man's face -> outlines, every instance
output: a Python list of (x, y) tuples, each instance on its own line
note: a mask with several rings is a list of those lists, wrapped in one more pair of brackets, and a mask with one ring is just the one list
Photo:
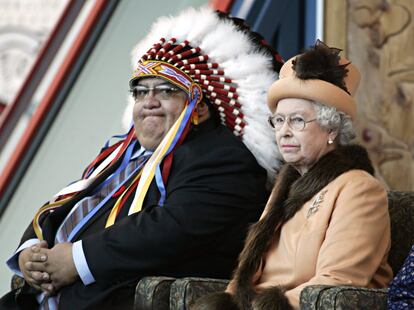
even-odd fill
[(135, 133), (138, 140), (143, 147), (148, 150), (155, 150), (163, 138), (178, 118), (184, 108), (188, 95), (184, 92), (161, 78), (149, 77), (139, 80), (133, 91), (133, 95), (135, 100), (135, 104), (133, 110), (133, 118), (135, 129)]

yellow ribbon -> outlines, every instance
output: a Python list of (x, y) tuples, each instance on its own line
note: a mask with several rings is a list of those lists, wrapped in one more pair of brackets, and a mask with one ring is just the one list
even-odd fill
[(142, 171), (143, 170), (140, 170), (136, 177), (133, 180), (127, 188), (118, 199), (114, 206), (113, 207), (109, 216), (108, 217), (105, 227), (105, 228), (109, 227), (113, 225), (117, 216), (119, 207), (120, 207), (120, 204), (124, 196), (128, 191), (131, 186), (141, 177)]
[(35, 233), (39, 240), (43, 240), (42, 228), (40, 227), (39, 220), (41, 214), (46, 211), (62, 205), (71, 199), (73, 197), (69, 197), (55, 202), (46, 204), (39, 209), (35, 215), (34, 219), (33, 220), (33, 226)]
[(177, 133), (177, 132), (189, 106), (187, 104), (180, 116), (168, 132), (164, 139), (162, 141), (146, 164), (143, 169), (142, 176), (139, 182), (134, 199), (131, 205), (128, 215), (130, 215), (140, 211), (142, 207), (146, 194), (151, 183), (154, 177), (157, 165), (161, 162), (164, 157)]

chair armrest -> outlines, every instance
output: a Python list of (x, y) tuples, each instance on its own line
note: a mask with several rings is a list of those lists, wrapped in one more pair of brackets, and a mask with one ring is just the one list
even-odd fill
[(169, 310), (170, 287), (173, 282), (176, 278), (168, 277), (143, 277), (138, 283), (136, 287), (135, 293), (134, 306), (134, 310)]
[(15, 289), (23, 287), (24, 283), (24, 278), (21, 277), (17, 275), (13, 275), (11, 281), (11, 290), (15, 290)]
[(194, 303), (197, 299), (207, 294), (225, 290), (228, 284), (229, 280), (218, 279), (189, 277), (187, 278), (176, 279), (171, 286), (170, 293), (170, 310), (188, 310)]
[(361, 287), (349, 286), (336, 286), (314, 285), (312, 286), (308, 286), (303, 289), (300, 295), (300, 310), (322, 310), (339, 309), (344, 310), (367, 309), (387, 310), (387, 289), (370, 289)]

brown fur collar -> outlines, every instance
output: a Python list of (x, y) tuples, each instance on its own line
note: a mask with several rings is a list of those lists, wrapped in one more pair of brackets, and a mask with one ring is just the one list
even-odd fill
[(341, 146), (325, 155), (302, 176), (290, 165), (283, 166), (277, 178), (277, 180), (272, 192), (271, 199), (268, 203), (268, 211), (265, 217), (250, 227), (244, 248), (239, 257), (239, 265), (234, 274), (233, 279), (235, 283), (235, 299), (241, 309), (251, 309), (252, 302), (255, 298), (255, 293), (253, 287), (254, 275), (259, 269), (263, 257), (274, 235), (276, 228), (294, 216), (295, 213), (308, 201), (324, 187), (340, 175), (348, 171), (355, 169), (362, 169), (373, 175), (374, 171), (365, 149), (357, 145), (352, 145), (348, 146)]

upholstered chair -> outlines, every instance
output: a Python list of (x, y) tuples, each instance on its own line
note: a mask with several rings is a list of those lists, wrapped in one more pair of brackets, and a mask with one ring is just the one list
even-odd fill
[[(181, 278), (177, 279), (169, 277), (144, 277), (137, 284), (135, 296), (134, 310), (189, 310), (194, 302), (200, 297), (213, 292), (222, 291), (226, 288), (228, 281), (221, 279), (197, 278)], [(338, 309), (345, 310), (366, 309), (387, 310), (387, 289), (371, 289), (349, 286), (335, 286), (314, 285), (306, 287), (301, 293), (300, 300), (300, 307), (304, 310), (325, 310)], [(414, 242), (414, 192), (389, 191), (388, 194), (391, 222), (392, 244), (389, 259), (390, 264), (395, 274), (399, 271)], [(14, 275), (11, 282), (12, 289), (17, 288), (23, 284), (23, 279)]]
[[(194, 302), (200, 297), (213, 292), (225, 290), (228, 280), (200, 278), (182, 278), (178, 279), (162, 277), (146, 277), (139, 281), (136, 290), (134, 310), (189, 310)], [(304, 310), (329, 310), (336, 309), (347, 310), (366, 309), (387, 310), (387, 289), (371, 289), (349, 286), (335, 286), (313, 285), (307, 287), (301, 292), (300, 301), (300, 307)], [(399, 271), (414, 242), (414, 192), (389, 191), (388, 196), (391, 221), (392, 244), (389, 258), (389, 262), (395, 274)]]

